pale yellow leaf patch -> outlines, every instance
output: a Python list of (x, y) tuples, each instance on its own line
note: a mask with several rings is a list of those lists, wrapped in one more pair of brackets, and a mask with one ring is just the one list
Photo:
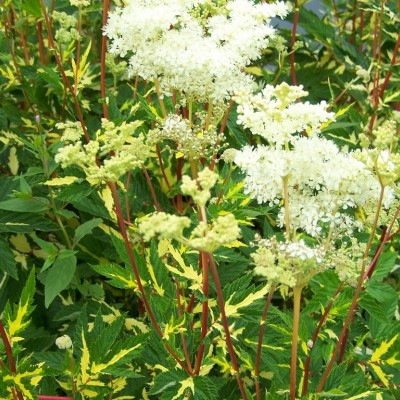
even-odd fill
[(115, 220), (117, 220), (116, 213), (115, 215), (114, 208), (114, 202), (111, 190), (108, 186), (98, 192), (100, 196), (104, 203), (104, 204), (108, 211), (111, 217)]
[(363, 393), (362, 393), (351, 397), (346, 400), (356, 400), (365, 398), (375, 393), (372, 391), (368, 391)]
[(19, 167), (19, 162), (17, 156), (17, 152), (16, 147), (11, 147), (10, 150), (8, 165), (9, 168), (12, 175), (17, 175)]
[(370, 368), (374, 371), (384, 385), (387, 387), (389, 386), (389, 381), (386, 375), (380, 366), (376, 364), (368, 364)]
[(186, 393), (187, 389), (190, 389), (193, 395), (194, 393), (194, 384), (193, 377), (188, 377), (187, 379), (180, 382), (181, 387), (179, 389), (177, 393), (172, 399), (173, 400), (177, 399)]
[(84, 331), (82, 331), (82, 346), (83, 346), (82, 350), (82, 354), (80, 366), (81, 371), (82, 381), (84, 384), (87, 383), (90, 377), (88, 371), (89, 371), (90, 359), (89, 349), (88, 349), (85, 338)]
[(146, 262), (149, 273), (151, 278), (153, 282), (154, 288), (156, 291), (160, 296), (164, 296), (164, 294), (165, 290), (163, 289), (162, 284), (160, 285), (157, 281), (152, 263), (151, 262), (149, 254), (147, 254), (146, 257)]
[(109, 362), (100, 364), (93, 363), (91, 371), (92, 371), (92, 373), (96, 374), (113, 365), (119, 361), (122, 358), (135, 350), (140, 347), (140, 344), (136, 344), (138, 345), (132, 347), (128, 349), (122, 349), (119, 353), (115, 354)]
[(250, 305), (255, 301), (262, 298), (269, 291), (269, 287), (266, 285), (261, 288), (261, 289), (254, 293), (249, 294), (245, 299), (238, 303), (233, 305), (229, 304), (232, 299), (233, 295), (226, 301), (225, 307), (226, 315), (229, 316), (234, 316), (240, 314), (238, 311), (241, 308), (246, 307)]
[(13, 245), (15, 249), (22, 253), (30, 253), (31, 251), (31, 247), (25, 235), (21, 234), (17, 234), (12, 236), (11, 236), (9, 240)]
[(380, 361), (382, 356), (386, 353), (396, 340), (397, 340), (398, 334), (394, 336), (389, 342), (383, 341), (380, 345), (373, 353), (370, 360), (372, 362)]
[(73, 176), (68, 176), (64, 177), (61, 177), (52, 179), (45, 182), (43, 183), (49, 186), (58, 186), (69, 185), (77, 181), (80, 178)]

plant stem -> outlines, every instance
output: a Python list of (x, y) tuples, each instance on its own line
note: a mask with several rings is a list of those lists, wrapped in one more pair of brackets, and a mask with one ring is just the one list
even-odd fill
[(83, 120), (83, 116), (81, 108), (78, 99), (70, 82), (66, 74), (59, 55), (55, 45), (54, 39), (53, 39), (51, 23), (47, 12), (44, 0), (40, 0), (41, 7), (44, 17), (47, 29), (48, 35), (48, 44), (49, 48), (53, 50), (55, 59), (60, 72), (64, 83), (72, 97), (77, 115), (79, 121), (83, 130), (85, 139), (88, 143), (91, 140), (86, 127)]
[[(382, 206), (384, 191), (384, 187), (382, 187), (372, 228), (368, 242), (366, 248), (364, 255), (359, 278), (356, 289), (354, 293), (351, 305), (345, 320), (339, 336), (338, 341), (319, 384), (316, 392), (321, 392), (329, 375), (329, 374), (332, 369), (335, 362), (340, 349), (343, 347), (349, 326), (353, 318), (357, 303), (362, 287), (364, 281), (367, 258), (374, 238), (379, 216), (380, 211)], [(388, 234), (391, 232), (388, 230)]]
[(271, 287), (267, 297), (266, 302), (260, 323), (259, 335), (257, 349), (257, 353), (255, 363), (254, 372), (256, 391), (257, 400), (261, 400), (261, 394), (259, 378), (259, 372), (261, 360), (261, 356), (263, 340), (265, 329), (265, 324), (269, 308), (275, 289), (275, 287)]
[[(104, 35), (102, 35), (101, 44), (100, 67), (100, 84), (101, 96), (103, 101), (102, 105), (103, 113), (104, 118), (109, 119), (109, 115), (108, 108), (106, 101), (106, 85), (105, 81), (106, 75), (106, 66), (105, 62), (106, 58), (107, 42), (107, 37)], [(103, 26), (105, 26), (107, 22), (109, 5), (109, 0), (103, 0), (102, 21)]]
[[(141, 279), (134, 255), (132, 250), (132, 246), (127, 233), (124, 219), (120, 202), (116, 185), (113, 183), (109, 182), (108, 185), (112, 193), (114, 201), (116, 215), (117, 215), (119, 229), (124, 241), (126, 251), (135, 277), (136, 283), (141, 294), (141, 299), (155, 331), (161, 339), (165, 337), (150, 306)], [(167, 341), (163, 341), (165, 347), (170, 354), (183, 369), (190, 375), (192, 375), (189, 371), (186, 366), (179, 358), (175, 351), (171, 347)]]
[(238, 384), (243, 400), (247, 400), (247, 398), (244, 387), (243, 382), (238, 372), (239, 370), (236, 356), (230, 333), (229, 328), (228, 320), (226, 315), (222, 290), (218, 273), (216, 265), (212, 254), (208, 252), (208, 258), (210, 267), (212, 272), (217, 295), (218, 302), (221, 314), (221, 318), (225, 333), (226, 338), (226, 342), (228, 350), (231, 360), (233, 370), (237, 380)]
[(167, 117), (167, 113), (165, 105), (163, 100), (163, 96), (161, 92), (159, 81), (156, 78), (154, 81), (154, 85), (157, 95), (162, 113), (162, 114), (165, 119)]
[(304, 286), (295, 286), (293, 289), (293, 320), (292, 343), (291, 359), (290, 374), (290, 400), (295, 400), (296, 396), (296, 386), (297, 364), (297, 358), (298, 338), (300, 315), (301, 294)]
[(288, 187), (289, 177), (288, 175), (282, 178), (283, 186), (284, 205), (285, 213), (285, 223), (286, 239), (290, 241), (290, 221), (289, 202), (289, 198)]
[[(12, 375), (16, 375), (17, 372), (16, 369), (15, 361), (12, 352), (12, 348), (6, 332), (3, 323), (1, 319), (0, 320), (0, 336), (3, 342), (9, 365), (10, 371)], [(16, 390), (16, 395), (18, 399), (19, 400), (24, 400), (23, 394), (18, 390)]]
[(290, 47), (291, 45), (290, 62), (290, 69), (291, 73), (292, 85), (296, 86), (297, 85), (297, 81), (295, 67), (295, 53), (293, 49), (296, 39), (297, 25), (298, 25), (300, 9), (297, 0), (294, 0), (294, 7), (295, 11), (294, 13), (292, 31), (291, 36), (291, 40)]
[[(328, 316), (330, 310), (334, 302), (340, 293), (344, 285), (344, 282), (342, 282), (332, 297), (328, 305), (326, 306), (323, 314), (319, 321), (318, 325), (314, 332), (312, 339), (313, 347), (318, 338), (320, 331)], [(304, 372), (303, 387), (302, 392), (302, 396), (306, 396), (308, 391), (308, 382), (310, 369), (311, 357), (312, 347), (305, 361)]]

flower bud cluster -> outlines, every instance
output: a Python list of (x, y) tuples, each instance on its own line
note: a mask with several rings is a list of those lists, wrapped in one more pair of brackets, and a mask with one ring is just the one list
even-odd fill
[(203, 207), (205, 206), (207, 202), (211, 197), (211, 193), (210, 191), (214, 186), (218, 179), (218, 174), (212, 171), (207, 167), (198, 174), (198, 178), (194, 180), (187, 175), (183, 176), (182, 181), (181, 189), (183, 194), (190, 195), (198, 206)]
[(103, 33), (110, 38), (111, 45), (110, 50), (111, 54), (123, 57), (129, 56), (129, 74), (151, 81), (158, 80), (163, 94), (168, 95), (176, 91), (186, 98), (194, 101), (220, 103), (226, 101), (235, 93), (250, 87), (252, 80), (242, 69), (252, 61), (260, 57), (261, 53), (269, 44), (269, 38), (274, 36), (275, 31), (271, 24), (271, 19), (276, 16), (284, 17), (287, 13), (287, 8), (282, 1), (275, 4), (261, 3), (256, 4), (249, 0), (170, 0), (162, 2), (151, 0), (131, 0), (126, 7), (111, 12)]
[(116, 126), (113, 122), (103, 119), (102, 122), (102, 128), (96, 134), (96, 139), (86, 144), (82, 144), (80, 138), (82, 134), (81, 128), (75, 123), (68, 123), (57, 126), (66, 129), (62, 137), (62, 141), (70, 143), (59, 149), (55, 158), (56, 162), (60, 162), (63, 168), (73, 165), (77, 166), (84, 170), (88, 181), (92, 184), (96, 184), (103, 180), (115, 182), (123, 175), (127, 172), (135, 168), (141, 167), (146, 160), (150, 155), (150, 148), (146, 143), (143, 135), (132, 136), (141, 124), (141, 120), (129, 123), (123, 122), (120, 126)]
[(260, 239), (258, 243), (258, 248), (252, 256), (255, 265), (254, 274), (263, 277), (271, 284), (275, 286), (279, 284), (285, 285), (289, 287), (293, 287), (306, 284), (316, 273), (323, 271), (326, 267), (324, 263), (325, 251), (322, 247), (310, 247), (302, 240), (295, 242), (285, 241), (287, 242), (280, 242), (274, 237), (270, 239)]
[(159, 128), (154, 129), (149, 132), (148, 137), (149, 142), (159, 142), (163, 140), (172, 140), (175, 144), (173, 149), (178, 157), (183, 157), (189, 160), (197, 160), (203, 157), (208, 158), (218, 151), (220, 144), (224, 137), (223, 134), (219, 133), (214, 125), (211, 124), (206, 127), (205, 116), (203, 112), (194, 124), (181, 116), (173, 114), (168, 116)]
[(76, 40), (80, 40), (80, 36), (78, 30), (76, 29), (77, 23), (77, 19), (75, 16), (67, 14), (64, 12), (53, 11), (52, 16), (53, 21), (59, 23), (60, 27), (56, 31), (55, 36), (55, 40), (59, 43), (67, 45)]
[[(228, 214), (219, 216), (209, 224), (204, 221), (200, 221), (198, 225), (193, 229), (188, 239), (183, 236), (183, 230), (190, 226), (190, 219), (186, 217), (180, 217), (159, 212), (145, 218), (139, 224), (139, 230), (146, 241), (156, 237), (160, 239), (174, 239), (192, 248), (200, 251), (211, 252), (215, 251), (218, 247), (227, 245), (237, 240), (240, 236), (240, 230), (238, 223), (233, 214)], [(211, 196), (210, 191), (215, 184), (218, 178), (217, 174), (206, 168), (198, 174), (198, 178), (194, 180), (187, 176), (183, 176), (182, 183), (182, 193), (192, 196), (193, 200), (199, 207), (203, 208)]]

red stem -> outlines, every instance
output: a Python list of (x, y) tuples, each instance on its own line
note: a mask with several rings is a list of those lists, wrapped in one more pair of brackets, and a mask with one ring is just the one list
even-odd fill
[(159, 212), (162, 211), (162, 208), (161, 208), (156, 195), (155, 192), (154, 188), (148, 173), (145, 167), (143, 165), (142, 170), (145, 177), (155, 206), (157, 211)]
[[(124, 241), (126, 251), (135, 277), (136, 283), (141, 294), (141, 299), (147, 313), (156, 332), (161, 339), (164, 335), (150, 306), (141, 279), (132, 249), (132, 245), (128, 237), (124, 219), (120, 202), (116, 185), (113, 183), (109, 182), (108, 185), (112, 193), (114, 201), (116, 215), (117, 215), (119, 229)], [(169, 342), (163, 341), (165, 347), (170, 354), (185, 371), (190, 375), (193, 375), (188, 370), (186, 366), (179, 358), (172, 348), (170, 347)]]
[[(329, 362), (318, 386), (317, 391), (318, 393), (322, 391), (326, 381), (332, 369), (345, 338), (347, 330), (353, 318), (354, 313), (357, 306), (357, 301), (360, 293), (362, 289), (362, 285), (365, 279), (365, 268), (363, 263), (363, 266), (361, 272), (349, 311), (343, 325), (339, 338)], [(386, 243), (395, 222), (400, 212), (400, 206), (396, 211), (391, 224), (382, 242), (380, 247), (383, 248), (384, 243)], [(378, 257), (381, 251), (374, 256)]]
[[(105, 82), (106, 70), (106, 66), (105, 59), (106, 61), (107, 38), (105, 35), (102, 35), (101, 44), (101, 57), (100, 62), (101, 74), (100, 87), (101, 91), (103, 114), (104, 118), (109, 119), (109, 115), (108, 108), (106, 101), (106, 86)], [(109, 0), (103, 0), (103, 12), (102, 10), (103, 15), (102, 22), (103, 26), (105, 26), (108, 18)]]
[[(16, 375), (17, 372), (14, 357), (13, 357), (11, 345), (9, 341), (8, 337), (1, 319), (0, 320), (0, 335), (3, 342), (7, 357), (10, 369), (10, 371), (12, 375)], [(24, 400), (23, 394), (18, 390), (17, 389), (16, 394), (18, 400)], [(15, 394), (13, 389), (13, 395), (15, 398), (14, 394)]]
[(213, 277), (217, 295), (218, 302), (221, 314), (221, 318), (226, 338), (226, 342), (232, 365), (237, 380), (241, 395), (244, 400), (247, 400), (247, 398), (244, 387), (243, 382), (238, 372), (239, 370), (236, 356), (230, 333), (229, 328), (228, 320), (226, 315), (223, 295), (217, 268), (212, 253), (207, 253), (208, 255), (209, 265), (211, 269)]
[(205, 299), (202, 304), (202, 320), (201, 329), (200, 344), (197, 355), (196, 359), (195, 374), (199, 375), (201, 365), (205, 349), (205, 345), (203, 341), (206, 336), (208, 332), (208, 310), (209, 302), (208, 304), (209, 288), (209, 275), (208, 258), (205, 253), (201, 252), (201, 264), (199, 269), (201, 269), (203, 274), (203, 284), (202, 288)]
[(291, 37), (291, 42), (290, 47), (291, 45), (290, 62), (290, 67), (291, 73), (292, 85), (297, 85), (297, 81), (295, 67), (295, 54), (293, 50), (294, 45), (296, 40), (296, 33), (298, 24), (300, 9), (297, 0), (294, 0), (295, 13), (294, 13), (292, 30)]
[[(193, 371), (187, 346), (186, 340), (185, 336), (183, 332), (180, 333), (184, 354), (188, 370), (193, 375)], [(177, 297), (178, 313), (179, 317), (182, 317), (183, 313), (182, 311), (182, 307), (180, 299), (179, 283), (177, 279), (175, 279), (176, 299)]]
[(42, 11), (45, 19), (48, 35), (48, 42), (49, 48), (53, 49), (55, 59), (58, 67), (61, 73), (63, 81), (72, 96), (75, 107), (77, 114), (78, 119), (81, 125), (82, 129), (84, 133), (85, 139), (88, 143), (91, 140), (86, 127), (83, 120), (83, 117), (79, 102), (72, 86), (66, 74), (64, 69), (60, 58), (56, 48), (54, 40), (52, 34), (52, 29), (50, 20), (45, 7), (44, 0), (40, 0)]
[[(313, 347), (318, 338), (319, 333), (327, 318), (330, 310), (334, 302), (341, 291), (344, 285), (343, 281), (337, 289), (329, 303), (326, 308), (322, 316), (319, 321), (317, 328), (316, 328), (312, 337)], [(310, 369), (311, 357), (312, 348), (311, 348), (305, 362), (304, 372), (304, 376), (302, 394), (304, 396), (306, 396), (308, 391), (308, 381)]]
[(257, 400), (261, 400), (261, 394), (259, 378), (259, 372), (260, 368), (261, 356), (263, 340), (265, 329), (265, 324), (269, 308), (275, 289), (276, 288), (272, 287), (266, 299), (266, 303), (264, 309), (261, 320), (259, 334), (257, 350), (254, 372), (255, 379), (256, 391)]

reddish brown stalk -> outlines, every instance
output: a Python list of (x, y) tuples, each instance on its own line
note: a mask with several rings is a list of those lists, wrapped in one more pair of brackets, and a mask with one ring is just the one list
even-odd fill
[(294, 50), (293, 50), (296, 39), (296, 35), (299, 18), (300, 10), (297, 0), (294, 0), (294, 6), (295, 10), (293, 20), (292, 30), (291, 37), (291, 42), (290, 47), (291, 45), (290, 62), (290, 69), (291, 73), (292, 85), (297, 85), (297, 81), (295, 67), (295, 54)]
[(356, 39), (356, 30), (357, 12), (357, 0), (354, 0), (352, 12), (352, 33), (349, 42), (353, 44), (355, 43)]
[(87, 129), (84, 123), (81, 108), (79, 102), (72, 86), (66, 74), (59, 55), (56, 48), (52, 33), (52, 29), (50, 20), (44, 2), (44, 0), (40, 0), (42, 10), (46, 24), (48, 35), (48, 45), (53, 51), (56, 62), (62, 76), (63, 81), (72, 96), (76, 111), (78, 119), (81, 125), (84, 135), (86, 141), (90, 143), (90, 137), (88, 133)]
[(372, 131), (377, 116), (376, 112), (379, 105), (380, 94), (379, 85), (380, 76), (381, 60), (382, 53), (381, 51), (382, 31), (381, 27), (382, 27), (383, 18), (384, 2), (381, 2), (381, 10), (379, 14), (375, 13), (374, 16), (373, 47), (373, 59), (375, 62), (374, 74), (373, 79), (373, 87), (371, 96), (372, 100), (373, 113), (370, 119), (369, 124), (369, 130)]
[(261, 357), (262, 347), (265, 329), (265, 324), (269, 309), (275, 289), (273, 286), (270, 290), (266, 299), (266, 303), (264, 309), (261, 320), (260, 325), (256, 357), (254, 371), (256, 391), (257, 400), (261, 400), (261, 392), (259, 378), (260, 365), (261, 361)]
[[(226, 127), (230, 112), (232, 108), (233, 102), (232, 98), (229, 102), (228, 108), (226, 112), (225, 113), (224, 117), (219, 130), (219, 133), (223, 133)], [(217, 157), (217, 153), (214, 153), (210, 164), (209, 169), (213, 171), (214, 169)]]
[[(180, 333), (181, 338), (182, 346), (187, 366), (188, 370), (189, 372), (190, 370), (191, 375), (195, 374), (192, 367), (188, 350), (185, 336), (183, 332)], [(177, 279), (175, 279), (175, 288), (177, 301), (178, 309), (178, 313), (179, 317), (182, 317), (183, 313), (182, 307), (180, 299), (179, 283)]]
[(360, 16), (359, 34), (360, 38), (359, 51), (362, 51), (363, 49), (363, 39), (364, 23), (365, 11), (361, 9)]
[[(28, 52), (26, 39), (24, 34), (21, 27), (20, 29), (19, 27), (18, 31), (22, 46), (25, 62), (28, 66), (29, 64), (29, 54)], [(16, 13), (12, 3), (9, 4), (13, 16), (13, 20), (14, 24), (15, 25), (18, 20), (16, 18)]]
[[(17, 372), (14, 357), (13, 357), (11, 345), (4, 327), (2, 320), (0, 318), (0, 336), (3, 342), (11, 374), (15, 376)], [(23, 394), (18, 390), (17, 389), (15, 393), (13, 389), (12, 388), (13, 394), (13, 396), (17, 398), (19, 400), (24, 400)]]
[[(108, 108), (106, 101), (106, 85), (105, 81), (106, 73), (106, 62), (107, 38), (105, 35), (102, 35), (101, 44), (101, 55), (100, 60), (101, 78), (100, 83), (101, 95), (103, 102), (102, 101), (103, 114), (104, 118), (109, 119), (109, 115)], [(105, 27), (108, 18), (109, 0), (103, 0), (102, 23)]]
[[(384, 81), (381, 86), (379, 93), (379, 98), (382, 99), (391, 77), (392, 73), (392, 69), (389, 69), (386, 74)], [(397, 64), (396, 63), (397, 56), (399, 51), (400, 43), (400, 34), (399, 34), (396, 41), (395, 46), (393, 50), (393, 53), (390, 66), (392, 67)]]
[(223, 298), (221, 286), (217, 268), (212, 254), (207, 252), (210, 267), (212, 272), (213, 277), (217, 295), (217, 298), (220, 310), (222, 323), (223, 325), (226, 339), (226, 343), (231, 360), (232, 365), (238, 384), (243, 400), (247, 400), (247, 398), (244, 387), (242, 379), (240, 378), (239, 371), (235, 350), (232, 341), (229, 329), (229, 325), (225, 310), (224, 298)]
[(161, 151), (159, 145), (156, 145), (157, 158), (158, 158), (159, 163), (161, 171), (164, 181), (166, 184), (168, 188), (168, 190), (171, 190), (171, 185), (166, 174), (163, 160), (162, 159)]
[[(178, 181), (182, 179), (183, 159), (184, 158), (179, 158), (177, 161), (176, 175)], [(177, 198), (177, 211), (180, 213), (182, 213), (183, 209), (183, 203), (182, 194), (180, 193), (178, 193)]]
[(155, 192), (154, 187), (152, 183), (149, 175), (145, 167), (143, 165), (142, 170), (144, 175), (150, 191), (153, 201), (157, 211), (159, 212), (163, 210), (162, 209), (159, 203)]
[(39, 21), (37, 24), (38, 47), (39, 51), (39, 60), (40, 64), (44, 65), (47, 64), (47, 58), (45, 53), (45, 49), (43, 35), (43, 26), (42, 21)]
[[(318, 338), (320, 331), (322, 327), (325, 323), (331, 308), (338, 295), (339, 295), (345, 283), (341, 283), (335, 292), (325, 310), (322, 316), (319, 321), (317, 328), (315, 330), (311, 340), (314, 346)], [(311, 348), (305, 362), (304, 369), (304, 376), (303, 383), (302, 396), (306, 396), (308, 391), (308, 381), (310, 370), (311, 356), (312, 348)]]
[(127, 175), (127, 179), (125, 185), (126, 194), (125, 195), (125, 200), (126, 218), (127, 224), (131, 224), (130, 215), (129, 195), (129, 190), (131, 182), (131, 171), (128, 171)]
[[(343, 345), (350, 324), (353, 319), (354, 313), (356, 309), (357, 305), (358, 298), (362, 289), (362, 285), (365, 279), (365, 263), (363, 262), (360, 275), (355, 292), (353, 296), (352, 302), (346, 318), (339, 336), (339, 338), (329, 362), (318, 386), (317, 392), (321, 392), (337, 358), (339, 351)], [(395, 222), (400, 212), (400, 206), (396, 211), (395, 215), (389, 228), (380, 246), (383, 250), (383, 245), (387, 242), (386, 238), (388, 238)], [(378, 257), (382, 249), (376, 253), (375, 257)], [(383, 191), (381, 197), (381, 199), (383, 195)], [(367, 255), (365, 255), (366, 260)], [(367, 248), (369, 247), (367, 244)]]
[(208, 258), (205, 253), (201, 252), (200, 254), (201, 258), (201, 262), (198, 269), (201, 269), (203, 274), (203, 283), (202, 287), (205, 298), (202, 304), (202, 319), (200, 340), (200, 344), (197, 355), (196, 359), (195, 372), (196, 375), (199, 375), (200, 370), (205, 348), (204, 339), (208, 332), (208, 310), (209, 302), (208, 304), (209, 286), (209, 273)]
[[(127, 233), (123, 214), (116, 185), (113, 183), (109, 182), (108, 185), (111, 191), (114, 200), (115, 210), (117, 217), (119, 229), (124, 241), (126, 251), (135, 277), (136, 283), (141, 294), (141, 300), (149, 317), (154, 329), (160, 338), (164, 338), (164, 335), (150, 306), (141, 279), (134, 255), (132, 250), (132, 246)], [(190, 375), (193, 375), (188, 370), (186, 366), (179, 358), (167, 341), (163, 341), (164, 346), (170, 354), (183, 369)]]

